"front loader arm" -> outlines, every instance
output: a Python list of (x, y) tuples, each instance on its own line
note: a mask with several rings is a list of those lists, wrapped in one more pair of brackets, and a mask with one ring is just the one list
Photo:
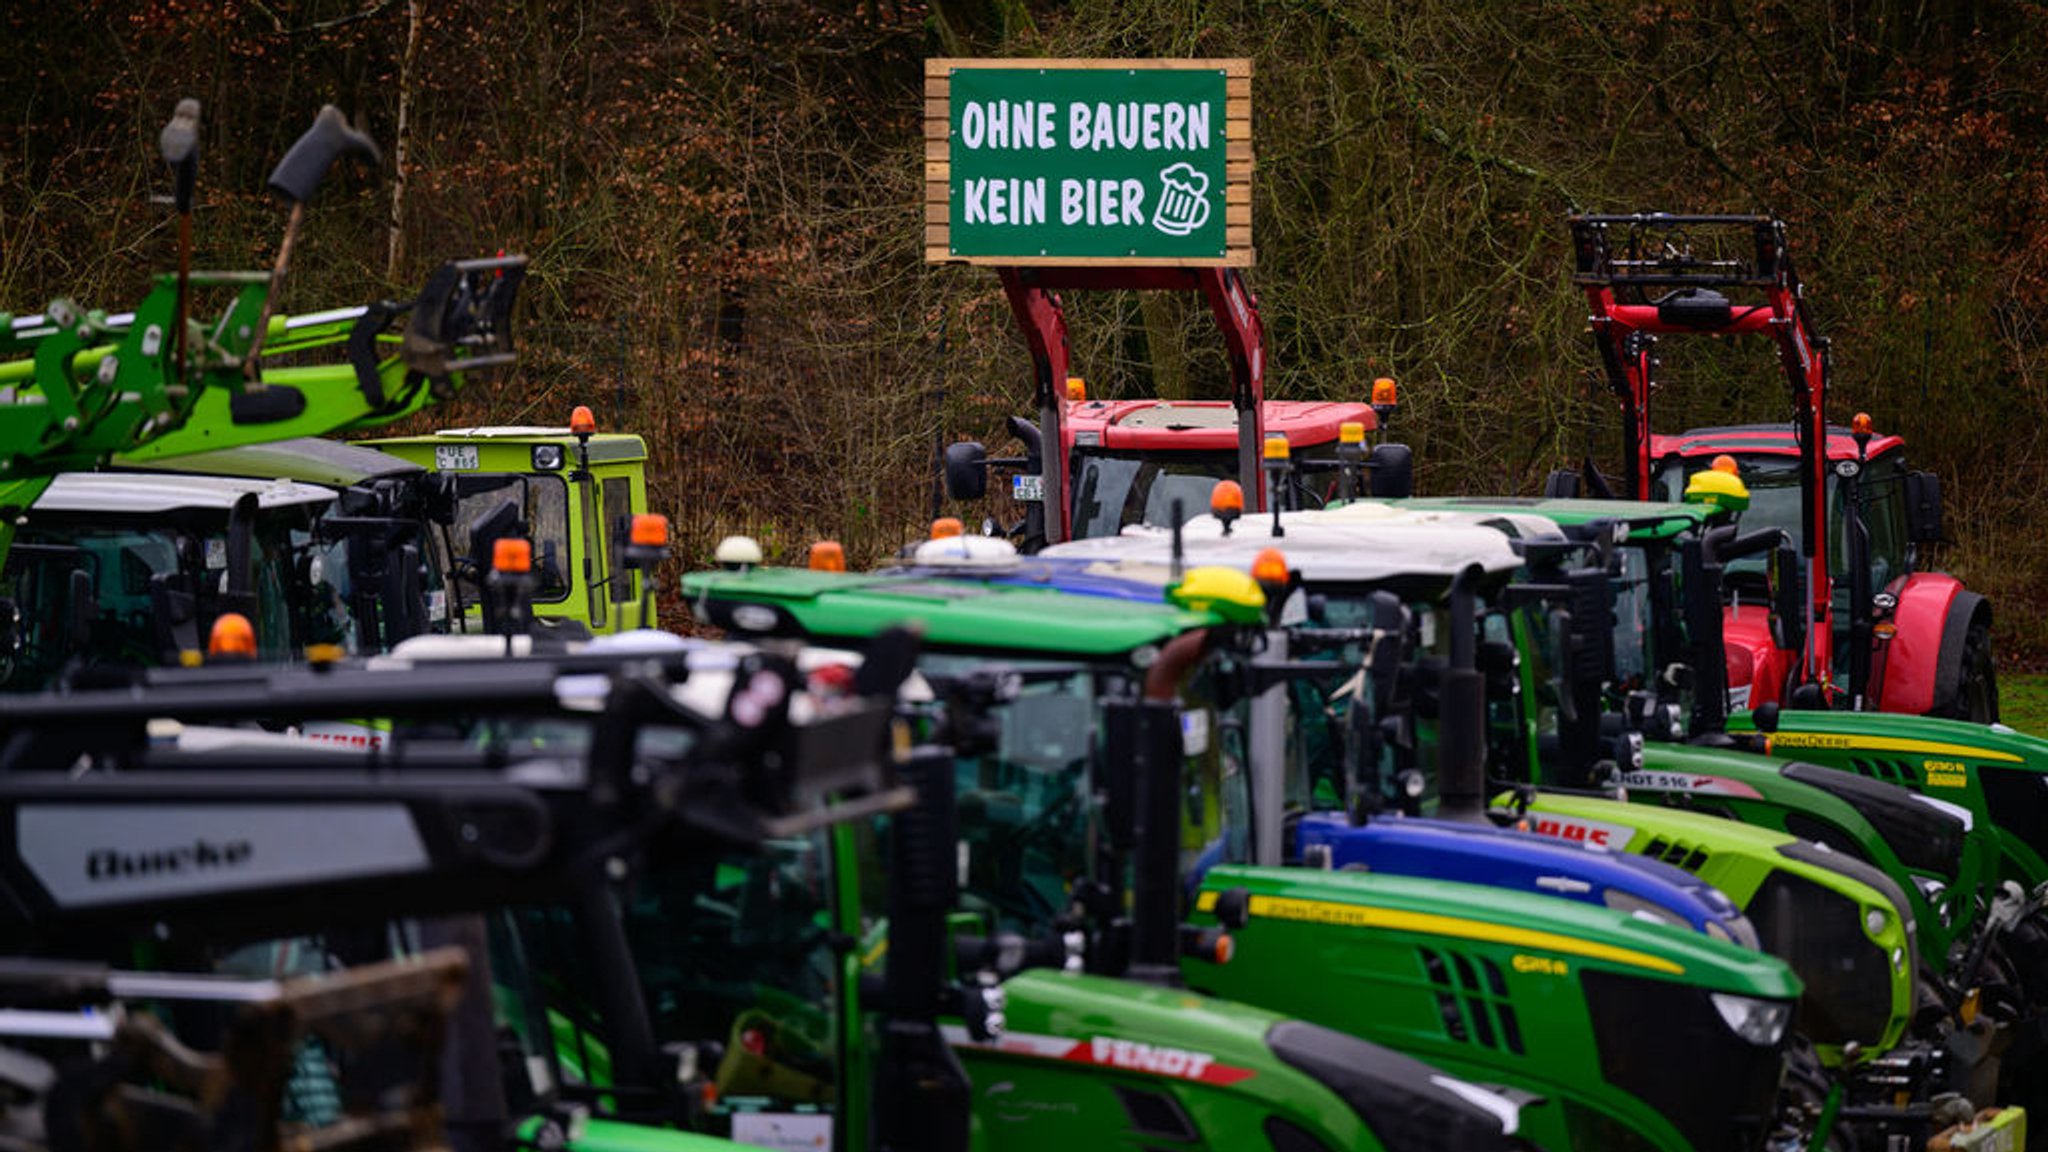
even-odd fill
[[(213, 387), (198, 396), (182, 426), (155, 436), (121, 456), (132, 463), (282, 439), (360, 432), (398, 420), (457, 395), (473, 373), (508, 368), (516, 362), (510, 319), (527, 261), (517, 256), (444, 263), (416, 299), (408, 303), (381, 302), (292, 331), (266, 345), (262, 387), (239, 392)], [(345, 345), (346, 363), (268, 367), (287, 354), (332, 347)]]
[[(1809, 608), (1801, 680), (1832, 692), (1832, 588), (1828, 555), (1826, 399), (1831, 367), (1827, 340), (1819, 332), (1787, 248), (1783, 222), (1763, 216), (1685, 216), (1653, 213), (1617, 216), (1571, 216), (1575, 264), (1573, 281), (1588, 294), (1591, 328), (1613, 388), (1624, 404), (1624, 437), (1635, 498), (1646, 499), (1655, 462), (1650, 457), (1648, 410), (1657, 362), (1649, 350), (1657, 337), (1676, 334), (1763, 335), (1774, 340), (1788, 387), (1800, 452), (1803, 540)], [(1741, 301), (1722, 294), (1724, 289), (1745, 294)]]
[[(265, 324), (262, 376), (249, 382), (244, 370), (266, 297), (267, 279), (260, 273), (192, 273), (190, 285), (233, 293), (224, 311), (212, 323), (188, 323), (184, 378), (180, 379), (172, 334), (176, 326), (177, 281), (165, 275), (133, 313), (108, 317), (58, 300), (40, 317), (6, 318), (0, 351), (24, 353), (0, 368), (0, 475), (23, 476), (91, 468), (114, 456), (144, 461), (233, 446), (361, 430), (402, 418), (459, 392), (472, 373), (509, 367), (516, 362), (510, 319), (526, 264), (525, 257), (509, 256), (442, 264), (415, 299), (292, 317), (271, 317)], [(275, 366), (277, 362), (339, 348), (345, 353), (340, 362)]]

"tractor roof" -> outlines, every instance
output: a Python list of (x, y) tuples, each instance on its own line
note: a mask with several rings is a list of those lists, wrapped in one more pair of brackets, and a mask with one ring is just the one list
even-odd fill
[[(576, 451), (578, 439), (567, 426), (479, 426), (445, 429), (419, 436), (370, 439), (354, 441), (357, 446), (383, 451), (425, 464), (435, 459), (435, 449), (466, 443), (523, 448), (537, 444), (558, 444), (567, 452)], [(647, 453), (643, 437), (628, 433), (595, 433), (589, 436), (589, 458), (592, 463), (613, 463), (645, 460)]]
[(784, 568), (757, 568), (745, 571), (707, 571), (687, 574), (682, 581), (686, 599), (693, 607), (708, 606), (712, 620), (734, 633), (797, 634), (820, 639), (866, 638), (892, 625), (916, 623), (928, 646), (1037, 652), (1050, 656), (1114, 657), (1220, 621), (1217, 616), (1167, 605), (1073, 596), (1048, 588), (1014, 586), (974, 579), (970, 572), (848, 574)]
[(335, 441), (306, 437), (146, 461), (130, 466), (117, 459), (117, 467), (151, 471), (232, 476), (266, 479), (280, 478), (339, 487), (345, 487), (379, 477), (422, 472), (422, 466), (389, 454)]
[(1435, 497), (1396, 501), (1398, 507), (1420, 510), (1439, 510), (1483, 515), (1491, 513), (1527, 514), (1542, 517), (1561, 525), (1574, 526), (1602, 520), (1619, 520), (1628, 526), (1632, 538), (1665, 539), (1701, 525), (1711, 518), (1715, 511), (1698, 505), (1618, 500), (1493, 497)]
[[(1652, 435), (1650, 448), (1652, 460), (1660, 461), (1673, 455), (1689, 459), (1725, 454), (1754, 454), (1796, 456), (1799, 450), (1792, 424), (1755, 424), (1700, 428), (1675, 435)], [(1855, 459), (1857, 449), (1847, 426), (1830, 425), (1826, 455), (1831, 460)], [(1868, 454), (1872, 459), (1904, 449), (1904, 440), (1896, 435), (1881, 435), (1872, 437)]]
[[(1155, 449), (1235, 451), (1238, 446), (1237, 413), (1230, 401), (1169, 401), (1149, 400), (1069, 402), (1064, 418), (1080, 444), (1093, 444), (1109, 450), (1138, 450)], [(1337, 441), (1342, 423), (1361, 422), (1369, 433), (1376, 427), (1376, 416), (1368, 404), (1352, 402), (1265, 401), (1261, 413), (1266, 435), (1285, 434), (1295, 449)]]
[(284, 480), (262, 480), (232, 477), (126, 473), (66, 473), (56, 476), (32, 507), (31, 513), (84, 513), (110, 516), (157, 515), (178, 511), (217, 511), (225, 515), (242, 496), (254, 492), (262, 509), (323, 504), (335, 500), (338, 494), (330, 488)]
[[(1270, 515), (1248, 515), (1225, 537), (1221, 523), (1208, 515), (1191, 520), (1182, 534), (1186, 566), (1215, 565), (1249, 569), (1259, 552), (1275, 547), (1306, 581), (1325, 583), (1372, 583), (1417, 578), (1446, 581), (1475, 563), (1487, 572), (1511, 572), (1522, 563), (1501, 531), (1474, 518), (1407, 513), (1382, 504), (1362, 503), (1341, 509), (1282, 514), (1283, 537), (1272, 537)], [(1112, 565), (1129, 578), (1162, 580), (1171, 558), (1171, 533), (1156, 529), (1127, 529), (1124, 535), (1067, 542), (1044, 550), (1042, 557), (1092, 561), (1091, 573), (1107, 576)], [(1542, 526), (1555, 536), (1555, 526), (1545, 522)]]

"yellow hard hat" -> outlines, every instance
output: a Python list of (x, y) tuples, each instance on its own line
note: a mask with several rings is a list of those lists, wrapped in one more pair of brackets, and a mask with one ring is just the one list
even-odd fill
[(1737, 512), (1745, 510), (1750, 504), (1750, 492), (1736, 472), (1715, 467), (1695, 472), (1689, 479), (1684, 495), (1685, 502), (1707, 505), (1722, 511)]

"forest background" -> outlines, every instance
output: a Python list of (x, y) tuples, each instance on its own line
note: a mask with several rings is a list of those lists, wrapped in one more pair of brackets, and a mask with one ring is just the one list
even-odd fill
[[(155, 136), (182, 95), (204, 102), (196, 267), (269, 267), (284, 221), (263, 177), (323, 102), (339, 104), (386, 147), (382, 169), (339, 172), (312, 205), (282, 306), (300, 311), (409, 295), (439, 260), (506, 249), (529, 254), (517, 375), (432, 414), (435, 423), (562, 422), (575, 403), (649, 440), (654, 505), (676, 523), (681, 563), (702, 564), (720, 535), (745, 530), (786, 560), (823, 535), (870, 561), (918, 534), (932, 511), (936, 445), (971, 436), (1003, 451), (1002, 417), (1030, 409), (1028, 360), (992, 273), (922, 263), (922, 74), (927, 56), (1248, 56), (1254, 61), (1256, 290), (1268, 333), (1270, 397), (1365, 399), (1377, 375), (1401, 382), (1398, 434), (1416, 449), (1420, 491), (1532, 494), (1547, 470), (1591, 456), (1614, 469), (1620, 433), (1568, 274), (1567, 211), (1768, 212), (1782, 217), (1837, 366), (1832, 418), (1866, 409), (1945, 482), (1948, 539), (1934, 560), (1993, 598), (2007, 667), (2048, 660), (2048, 437), (2048, 15), (2048, 6), (1987, 0), (1458, 0), (304, 0), (88, 0), (0, 13), (0, 311), (33, 312), (57, 295), (118, 311), (175, 262), (175, 229)], [(1076, 366), (1095, 396), (1224, 396), (1228, 373), (1214, 324), (1195, 300), (1092, 293), (1068, 300)], [(1781, 419), (1789, 404), (1767, 343), (1666, 342), (1657, 427)]]

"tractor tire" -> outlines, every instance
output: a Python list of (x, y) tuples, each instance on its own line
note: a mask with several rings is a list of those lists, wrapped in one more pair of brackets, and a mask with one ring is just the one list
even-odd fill
[(1936, 708), (1932, 715), (1984, 724), (1996, 723), (2000, 719), (1994, 651), (1988, 625), (1980, 620), (1971, 623), (1965, 636), (1960, 657), (1960, 674), (1954, 695), (1947, 703)]

